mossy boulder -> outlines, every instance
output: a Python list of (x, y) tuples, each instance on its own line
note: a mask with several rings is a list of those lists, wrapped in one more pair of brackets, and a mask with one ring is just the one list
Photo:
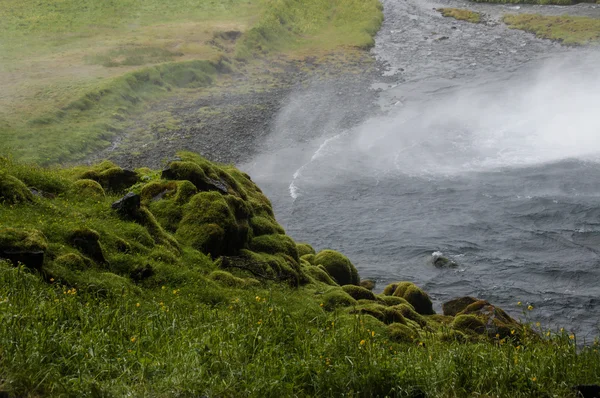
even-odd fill
[(340, 288), (336, 288), (326, 292), (321, 298), (324, 309), (328, 311), (332, 311), (340, 307), (348, 307), (357, 305), (357, 301), (354, 299)]
[(371, 291), (364, 288), (360, 286), (350, 285), (345, 285), (341, 288), (352, 297), (357, 300), (361, 300), (362, 299), (376, 301), (376, 296)]
[(398, 323), (393, 323), (388, 326), (387, 331), (390, 340), (400, 343), (412, 343), (418, 335), (418, 334), (415, 330), (404, 324)]
[(402, 313), (395, 308), (375, 303), (368, 303), (359, 305), (350, 312), (357, 313), (371, 316), (386, 324), (397, 323), (406, 324), (406, 321)]
[(316, 253), (315, 249), (312, 246), (307, 243), (297, 243), (297, 248), (299, 256), (301, 257), (305, 255), (315, 255)]
[(393, 296), (387, 296), (383, 294), (378, 294), (377, 297), (378, 301), (386, 305), (391, 306), (403, 304), (405, 304), (411, 307), (413, 306), (404, 299), (405, 298)]
[(254, 251), (272, 254), (282, 253), (292, 257), (295, 261), (299, 261), (299, 258), (295, 243), (289, 236), (280, 234), (273, 234), (271, 235), (263, 235), (255, 237), (250, 241), (250, 249)]
[(32, 202), (34, 199), (33, 195), (28, 188), (22, 181), (3, 171), (0, 171), (0, 204), (4, 203), (7, 204), (14, 204)]
[(89, 170), (82, 174), (80, 179), (90, 179), (97, 182), (106, 190), (114, 192), (121, 192), (135, 184), (139, 181), (139, 176), (135, 171), (123, 169), (111, 162), (105, 161), (93, 167)]
[(403, 317), (409, 320), (413, 321), (421, 327), (426, 327), (427, 323), (426, 319), (422, 315), (415, 311), (411, 304), (398, 304), (390, 307), (399, 312), (403, 315)]
[(216, 270), (209, 275), (209, 279), (211, 279), (226, 287), (238, 288), (242, 288), (246, 286), (246, 282), (244, 279), (237, 277), (226, 271)]
[(313, 254), (304, 254), (306, 255), (302, 255), (301, 258), (302, 259), (313, 265), (315, 265), (314, 261), (315, 259), (315, 255)]
[(486, 332), (486, 327), (483, 321), (478, 317), (474, 315), (457, 315), (452, 323), (452, 327), (457, 330), (465, 332), (470, 332), (478, 334), (482, 334)]
[(105, 196), (105, 192), (101, 185), (96, 181), (89, 179), (82, 179), (77, 181), (73, 185), (73, 191), (81, 197), (92, 197), (101, 198)]
[(393, 291), (391, 295), (404, 298), (410, 303), (419, 314), (426, 315), (435, 314), (430, 297), (422, 290), (413, 283), (411, 282), (398, 282), (388, 285), (384, 290), (384, 294), (389, 294)]
[(191, 198), (188, 204), (184, 206), (184, 213), (175, 235), (183, 242), (204, 253), (217, 257), (224, 255), (235, 255), (246, 245), (248, 236), (247, 228), (240, 227), (232, 210), (223, 196), (216, 192), (200, 192)]
[(231, 257), (225, 256), (221, 258), (217, 264), (224, 269), (239, 269), (248, 271), (255, 277), (267, 280), (284, 281), (294, 287), (309, 283), (310, 279), (299, 264), (290, 256), (283, 254), (279, 254), (257, 253), (246, 249), (240, 250), (240, 255)]
[(376, 286), (376, 281), (369, 279), (365, 279), (360, 281), (360, 286), (368, 290), (372, 291)]
[[(328, 273), (321, 268), (305, 263), (309, 265), (307, 265), (305, 271), (310, 276), (315, 280), (326, 284), (332, 286), (339, 286), (331, 277)], [(301, 261), (305, 261), (302, 258)]]
[(465, 296), (451, 300), (442, 304), (442, 310), (444, 315), (451, 316), (455, 316), (464, 310), (471, 304), (478, 301), (478, 299), (469, 296)]
[(523, 326), (511, 317), (502, 309), (491, 304), (485, 300), (478, 300), (469, 305), (457, 315), (457, 317), (465, 315), (471, 316), (475, 316), (482, 321), (485, 326), (485, 331), (489, 337), (495, 337), (497, 336), (501, 338), (510, 337), (518, 338), (521, 334), (523, 330)]
[(270, 216), (255, 216), (249, 219), (250, 227), (252, 228), (254, 236), (268, 235), (277, 234), (284, 234), (285, 232), (283, 228)]
[(228, 194), (228, 184), (216, 175), (209, 177), (203, 168), (198, 163), (191, 161), (176, 161), (170, 163), (166, 169), (162, 171), (161, 178), (168, 180), (188, 180), (200, 191), (216, 191), (224, 194)]
[(22, 264), (30, 268), (37, 269), (41, 269), (44, 262), (44, 257), (45, 253), (48, 248), (48, 243), (46, 238), (41, 231), (33, 229), (0, 228), (0, 259), (10, 260), (15, 265)]
[(142, 202), (146, 203), (150, 201), (157, 201), (166, 197), (167, 198), (175, 193), (178, 187), (176, 182), (168, 181), (170, 182), (162, 181), (153, 181), (143, 186), (140, 195)]
[(88, 228), (80, 228), (71, 232), (69, 236), (69, 243), (87, 257), (100, 264), (104, 264), (107, 263), (103, 251), (102, 247), (99, 241), (100, 237), (97, 232)]
[(325, 249), (319, 252), (315, 257), (314, 263), (317, 265), (322, 265), (325, 269), (339, 285), (347, 285), (349, 284), (358, 285), (360, 281), (357, 270), (347, 257), (337, 251)]

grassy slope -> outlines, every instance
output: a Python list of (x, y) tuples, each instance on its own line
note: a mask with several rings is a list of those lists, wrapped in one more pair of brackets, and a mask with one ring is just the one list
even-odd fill
[(566, 45), (574, 45), (597, 44), (600, 39), (600, 19), (565, 15), (561, 16), (545, 16), (537, 14), (521, 14), (519, 15), (508, 15), (504, 16), (503, 21), (512, 28), (524, 30), (535, 34), (539, 37), (553, 40), (557, 40)]
[[(281, 228), (274, 222), (268, 201), (246, 177), (231, 166), (213, 165), (190, 153), (179, 156), (197, 165), (214, 178), (225, 178), (230, 187), (229, 195), (201, 193), (193, 197), (188, 184), (161, 180), (158, 171), (138, 170), (139, 183), (127, 189), (142, 193), (143, 202), (161, 225), (119, 217), (109, 206), (120, 196), (79, 180), (83, 176), (98, 178), (109, 189), (99, 172), (111, 165), (69, 169), (42, 169), (0, 159), (0, 243), (12, 229), (41, 231), (47, 239), (46, 260), (40, 273), (0, 263), (0, 389), (21, 396), (255, 396), (458, 396), (572, 396), (571, 385), (600, 382), (600, 355), (596, 344), (577, 351), (575, 337), (563, 331), (550, 332), (535, 326), (508, 332), (508, 337), (487, 337), (456, 328), (451, 317), (394, 318), (394, 322), (403, 322), (405, 333), (399, 333), (370, 315), (352, 313), (379, 305), (370, 300), (352, 304), (338, 286), (327, 285), (308, 272), (320, 256), (304, 257), (298, 262), (285, 244), (268, 243)], [(251, 256), (274, 264), (296, 264), (294, 268), (282, 268), (282, 273), (303, 275), (299, 288), (263, 279), (242, 270), (219, 271), (219, 264), (194, 247), (207, 223), (215, 221), (222, 198), (237, 209), (235, 217), (243, 228), (249, 216), (251, 236), (271, 237), (258, 245), (250, 238)], [(91, 259), (73, 244), (70, 235), (88, 227), (97, 232), (106, 263)], [(18, 188), (8, 174), (55, 197), (32, 197)], [(164, 188), (175, 189), (157, 201), (149, 200)], [(154, 272), (138, 279), (139, 269), (151, 267)], [(285, 251), (290, 254), (267, 255), (261, 250)], [(196, 218), (192, 203), (201, 204), (200, 218)], [(535, 308), (523, 309), (524, 319)], [(8, 180), (12, 181), (11, 190), (3, 190)], [(220, 219), (219, 225), (231, 225), (231, 221)]]
[[(0, 82), (3, 88), (0, 98), (0, 152), (28, 161), (51, 163), (77, 160), (106, 145), (120, 130), (120, 121), (149, 101), (185, 88), (194, 88), (211, 83), (227, 70), (207, 71), (208, 66), (194, 61), (217, 61), (221, 59), (252, 61), (276, 50), (292, 56), (330, 51), (341, 46), (368, 47), (382, 19), (379, 1), (339, 0), (294, 1), (260, 0), (197, 1), (177, 0), (166, 2), (155, 0), (138, 0), (94, 2), (75, 0), (33, 2), (11, 0), (0, 3)], [(246, 32), (239, 40), (222, 38), (222, 32)], [(155, 65), (160, 65), (161, 70), (157, 77)], [(173, 61), (185, 65), (172, 67)], [(149, 74), (155, 74), (150, 80), (144, 77)], [(117, 95), (102, 95), (108, 91)], [(182, 67), (187, 70), (182, 78)]]

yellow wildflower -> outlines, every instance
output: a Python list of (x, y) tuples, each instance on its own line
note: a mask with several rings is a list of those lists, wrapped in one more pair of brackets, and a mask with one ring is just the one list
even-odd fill
[(520, 301), (518, 301), (517, 305), (520, 306), (522, 305), (522, 302)]
[(130, 341), (133, 343), (135, 343), (137, 339), (135, 338), (137, 337), (131, 337)]
[(531, 305), (528, 305), (527, 309), (530, 311), (534, 309), (535, 308)]
[(534, 382), (538, 381), (537, 380), (537, 377), (533, 377), (531, 380)]
[(366, 342), (364, 339), (360, 341), (359, 345), (361, 345), (361, 346), (365, 344)]
[(572, 340), (575, 339), (575, 335), (573, 334), (572, 334), (568, 337)]
[(539, 327), (541, 326), (541, 323), (540, 322), (536, 322), (536, 326)]
[(320, 303), (320, 307), (324, 307), (324, 303)]
[(140, 307), (142, 305), (139, 303), (140, 302), (136, 303), (136, 307)]
[(515, 334), (515, 330), (511, 330), (511, 335), (514, 335)]
[(372, 331), (371, 334), (372, 337), (376, 336), (375, 335), (375, 331)]

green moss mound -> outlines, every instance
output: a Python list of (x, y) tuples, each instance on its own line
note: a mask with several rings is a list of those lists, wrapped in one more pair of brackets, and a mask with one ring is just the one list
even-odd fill
[(479, 301), (475, 298), (466, 296), (466, 297), (457, 298), (444, 303), (442, 306), (443, 314), (449, 316), (454, 316), (466, 309), (469, 305)]
[(274, 254), (282, 253), (292, 257), (295, 261), (299, 261), (298, 251), (297, 251), (295, 242), (288, 236), (280, 234), (274, 234), (272, 235), (262, 235), (252, 239), (249, 246), (253, 251)]
[(341, 289), (337, 288), (329, 291), (324, 294), (321, 299), (323, 308), (328, 311), (332, 311), (337, 308), (344, 307), (348, 307), (357, 305), (357, 301)]
[(346, 256), (336, 251), (326, 249), (328, 250), (323, 250), (316, 254), (314, 262), (317, 265), (322, 265), (325, 269), (339, 285), (358, 285), (360, 282), (356, 268), (354, 266)]
[(306, 255), (302, 255), (301, 258), (302, 259), (313, 265), (315, 265), (314, 259), (315, 261), (315, 255), (313, 254), (304, 254)]
[(382, 303), (386, 305), (391, 306), (402, 304), (406, 304), (410, 307), (412, 308), (412, 305), (407, 301), (403, 298), (394, 296), (390, 296), (382, 294), (378, 295), (377, 296), (377, 300)]
[[(331, 286), (339, 286), (331, 277), (328, 273), (321, 268), (311, 265), (307, 262), (308, 266), (306, 266), (306, 270), (307, 274), (317, 281), (324, 283)], [(303, 261), (305, 260), (300, 260)]]
[(341, 288), (352, 297), (357, 300), (362, 300), (360, 299), (376, 301), (376, 296), (371, 291), (360, 286), (350, 285), (345, 285)]
[(409, 304), (401, 304), (390, 307), (402, 314), (404, 318), (413, 321), (421, 327), (426, 327), (427, 323), (426, 319), (422, 315), (415, 311), (413, 307)]
[(130, 187), (138, 182), (139, 176), (134, 172), (130, 170), (125, 170), (109, 161), (105, 161), (94, 166), (90, 169), (84, 172), (80, 177), (80, 179), (89, 179), (98, 182), (105, 190), (113, 192), (121, 192)]
[(398, 323), (393, 323), (387, 327), (387, 332), (390, 339), (395, 342), (406, 343), (412, 343), (419, 334), (413, 329), (406, 325)]
[(76, 194), (81, 197), (105, 197), (105, 192), (101, 185), (96, 181), (89, 179), (82, 179), (77, 181), (73, 185), (73, 189)]
[(388, 285), (384, 290), (385, 296), (390, 294), (394, 296), (403, 298), (410, 303), (419, 314), (426, 315), (435, 314), (431, 300), (427, 293), (422, 290), (413, 283), (409, 282), (399, 282)]
[(209, 276), (209, 278), (225, 286), (235, 288), (244, 288), (246, 285), (246, 281), (243, 279), (235, 276), (228, 272), (224, 271), (217, 270), (212, 272)]
[(9, 250), (34, 251), (45, 251), (48, 247), (48, 241), (41, 231), (33, 229), (9, 228), (0, 228), (0, 249)]
[(66, 268), (70, 270), (76, 270), (81, 271), (86, 269), (87, 265), (84, 259), (80, 255), (74, 253), (70, 253), (57, 257), (53, 262), (58, 265)]
[(34, 198), (28, 187), (23, 182), (4, 171), (0, 171), (0, 203), (13, 204), (32, 202)]
[(369, 315), (386, 324), (397, 323), (405, 324), (407, 323), (402, 313), (395, 308), (375, 303), (364, 303), (366, 304), (361, 304), (351, 311), (353, 313), (357, 313), (365, 315)]
[(315, 255), (316, 253), (315, 249), (310, 245), (307, 243), (298, 243), (297, 246), (298, 255), (301, 257), (307, 255)]
[(470, 332), (478, 334), (483, 334), (486, 330), (485, 323), (477, 317), (473, 315), (457, 315), (452, 323), (452, 327), (457, 330), (465, 332)]

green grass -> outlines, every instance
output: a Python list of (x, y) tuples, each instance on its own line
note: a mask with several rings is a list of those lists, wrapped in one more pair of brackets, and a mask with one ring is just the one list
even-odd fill
[(464, 9), (450, 8), (440, 8), (436, 10), (441, 13), (445, 17), (450, 17), (454, 18), (458, 20), (462, 20), (473, 23), (477, 23), (481, 22), (481, 14), (479, 13)]
[[(46, 193), (43, 197), (16, 196), (0, 189), (0, 244), (27, 247), (34, 243), (47, 257), (39, 272), (0, 261), (0, 390), (16, 396), (223, 396), (227, 397), (348, 396), (515, 397), (548, 396), (573, 397), (572, 385), (600, 383), (600, 356), (597, 342), (578, 342), (576, 336), (562, 330), (549, 331), (538, 325), (512, 325), (506, 336), (479, 334), (459, 320), (479, 318), (480, 302), (468, 307), (468, 315), (453, 317), (417, 314), (414, 307), (399, 295), (409, 298), (410, 283), (396, 283), (386, 288), (388, 296), (373, 296), (363, 289), (337, 286), (320, 262), (319, 255), (298, 261), (298, 253), (313, 252), (304, 244), (294, 246), (273, 217), (270, 203), (245, 174), (230, 166), (211, 163), (192, 153), (179, 153), (183, 161), (172, 165), (170, 180), (161, 179), (159, 170), (138, 169), (136, 185), (120, 189), (142, 193), (141, 212), (133, 217), (119, 215), (110, 204), (122, 195), (111, 178), (122, 172), (108, 161), (92, 167), (46, 169), (0, 158), (0, 185), (17, 181)], [(87, 249), (74, 241), (83, 237), (97, 239), (106, 261), (95, 260)], [(226, 183), (229, 193), (196, 191), (208, 178)], [(209, 225), (213, 244), (199, 251), (193, 245)], [(228, 253), (218, 260), (208, 253), (220, 237), (219, 227), (226, 237), (219, 249)], [(525, 322), (537, 311), (532, 307), (521, 307)], [(258, 247), (252, 243), (257, 235), (268, 238)], [(312, 277), (314, 268), (327, 278)]]
[[(123, 121), (133, 112), (143, 112), (143, 104), (200, 86), (199, 79), (208, 83), (219, 79), (223, 72), (215, 73), (206, 70), (206, 65), (222, 60), (252, 62), (269, 67), (264, 57), (276, 53), (295, 58), (324, 54), (342, 48), (364, 48), (370, 45), (382, 19), (381, 6), (377, 0), (314, 0), (310, 1), (242, 0), (215, 1), (209, 0), (175, 0), (167, 2), (155, 0), (136, 0), (91, 2), (80, 0), (46, 1), (9, 0), (0, 3), (0, 65), (0, 82), (3, 88), (0, 98), (0, 153), (29, 162), (50, 163), (77, 161), (106, 146), (123, 127)], [(181, 81), (182, 68), (199, 77), (188, 84), (172, 84), (173, 79)], [(150, 82), (130, 82), (144, 75), (153, 75)], [(119, 95), (103, 95), (108, 91)]]
[(565, 15), (561, 16), (545, 16), (537, 14), (521, 14), (519, 15), (505, 15), (503, 21), (511, 28), (524, 30), (533, 33), (538, 37), (559, 41), (566, 45), (574, 45), (597, 44), (600, 39), (600, 19)]

